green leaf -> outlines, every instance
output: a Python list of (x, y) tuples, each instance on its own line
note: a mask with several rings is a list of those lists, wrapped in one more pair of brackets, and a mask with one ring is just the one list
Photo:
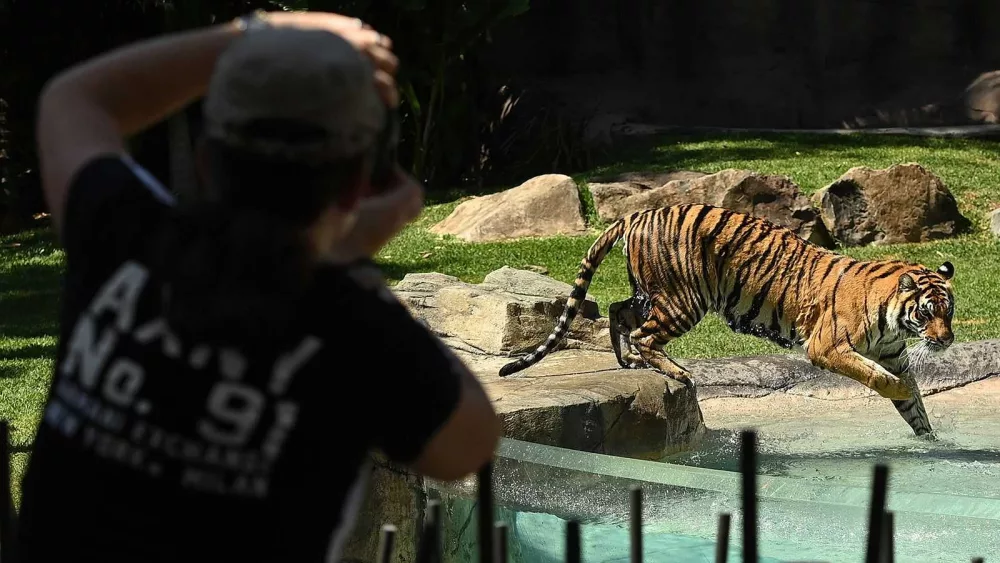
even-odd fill
[(404, 81), (401, 85), (402, 94), (416, 118), (420, 118), (422, 114), (421, 104), (414, 90), (412, 82), (408, 81)]
[(515, 17), (524, 13), (530, 9), (530, 0), (511, 0), (505, 10), (501, 15), (503, 17)]

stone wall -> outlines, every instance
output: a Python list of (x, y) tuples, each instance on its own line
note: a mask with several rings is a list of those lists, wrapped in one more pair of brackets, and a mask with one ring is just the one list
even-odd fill
[[(997, 114), (964, 107), (963, 92), (980, 74), (1000, 68), (1000, 37), (991, 30), (1000, 17), (1000, 2), (987, 0), (701, 0), (532, 0), (530, 11), (491, 33), (491, 45), (482, 65), (512, 75), (523, 86), (548, 90), (558, 94), (580, 113), (599, 105), (604, 119), (679, 125), (746, 127), (823, 127), (981, 122), (997, 119)], [(995, 83), (976, 95), (969, 105), (997, 107), (997, 89)]]

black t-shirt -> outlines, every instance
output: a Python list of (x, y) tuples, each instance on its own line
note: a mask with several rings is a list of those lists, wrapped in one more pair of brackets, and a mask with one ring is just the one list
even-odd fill
[(106, 156), (92, 160), (76, 176), (69, 192), (62, 236), (67, 259), (56, 370), (24, 482), (20, 520), (20, 551), (24, 562), (266, 561), (319, 562), (340, 554), (365, 493), (371, 449), (380, 449), (397, 462), (411, 462), (456, 406), (460, 387), (456, 359), (433, 334), (417, 323), (384, 286), (368, 283), (351, 269), (323, 265), (307, 295), (302, 296), (297, 332), (224, 349), (180, 339), (161, 318), (164, 288), (152, 266), (150, 238), (171, 209), (172, 196), (128, 157)]

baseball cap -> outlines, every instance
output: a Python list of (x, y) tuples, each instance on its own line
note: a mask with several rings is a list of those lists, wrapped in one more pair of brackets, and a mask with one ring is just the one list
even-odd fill
[[(231, 44), (218, 58), (204, 101), (205, 135), (228, 145), (263, 155), (293, 160), (318, 161), (355, 156), (371, 148), (386, 118), (387, 109), (374, 84), (372, 63), (345, 39), (329, 31), (288, 27), (266, 27), (247, 32)], [(302, 125), (321, 133), (297, 137), (293, 135), (270, 135), (252, 127), (256, 123), (276, 121)]]

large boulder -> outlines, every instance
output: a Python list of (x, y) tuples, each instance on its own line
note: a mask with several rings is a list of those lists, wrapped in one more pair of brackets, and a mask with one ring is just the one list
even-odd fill
[(696, 392), (651, 370), (620, 370), (612, 353), (589, 350), (565, 350), (553, 354), (515, 376), (500, 378), (496, 375), (500, 367), (512, 358), (459, 355), (479, 376), (501, 419), (504, 437), (585, 451), (644, 459), (660, 459), (664, 456), (691, 448), (702, 436), (705, 430)]
[(938, 177), (919, 164), (911, 163), (894, 165), (886, 169), (874, 169), (867, 167), (853, 167), (837, 180), (814, 195), (814, 201), (820, 210), (822, 221), (837, 240), (846, 246), (925, 242), (957, 235), (969, 227), (971, 222), (959, 212), (956, 199)]
[(432, 227), (430, 231), (437, 234), (449, 234), (470, 242), (479, 242), (505, 240), (527, 237), (543, 237), (559, 235), (578, 235), (586, 233), (586, 225), (582, 214), (578, 188), (572, 178), (559, 174), (548, 174), (533, 178), (517, 187), (499, 193), (473, 198), (458, 205), (449, 216)]
[(605, 221), (613, 221), (638, 211), (679, 204), (698, 203), (713, 205), (762, 217), (778, 225), (789, 228), (805, 239), (825, 247), (832, 247), (832, 240), (807, 196), (801, 193), (798, 186), (785, 176), (758, 174), (748, 170), (727, 169), (711, 175), (694, 175), (669, 181), (659, 187), (651, 188), (636, 182), (621, 182), (606, 184), (590, 184), (590, 189), (600, 218)]
[[(526, 353), (546, 340), (562, 313), (573, 286), (534, 272), (504, 267), (487, 275), (481, 284), (468, 284), (455, 277), (437, 273), (408, 274), (392, 289), (415, 318), (422, 321), (453, 348), (481, 354), (504, 355)], [(599, 316), (598, 304), (589, 296), (584, 302), (562, 347), (607, 350), (610, 346), (607, 318)]]
[(966, 116), (973, 121), (994, 124), (1000, 123), (1000, 70), (995, 70), (981, 75), (968, 86), (963, 95)]
[(395, 546), (394, 562), (417, 562), (417, 543), (423, 524), (423, 516), (427, 505), (423, 479), (408, 468), (391, 462), (382, 453), (374, 453), (372, 470), (357, 519), (338, 563), (369, 563), (376, 560), (380, 542), (382, 526), (387, 523), (395, 526), (398, 540)]
[(672, 181), (686, 181), (708, 176), (704, 173), (692, 171), (673, 171), (669, 172), (632, 172), (595, 178), (587, 184), (601, 221), (611, 222), (638, 210), (659, 207), (657, 197), (634, 197), (657, 189)]
[(1000, 239), (1000, 209), (996, 209), (991, 211), (988, 217), (989, 221), (989, 227), (992, 234)]

